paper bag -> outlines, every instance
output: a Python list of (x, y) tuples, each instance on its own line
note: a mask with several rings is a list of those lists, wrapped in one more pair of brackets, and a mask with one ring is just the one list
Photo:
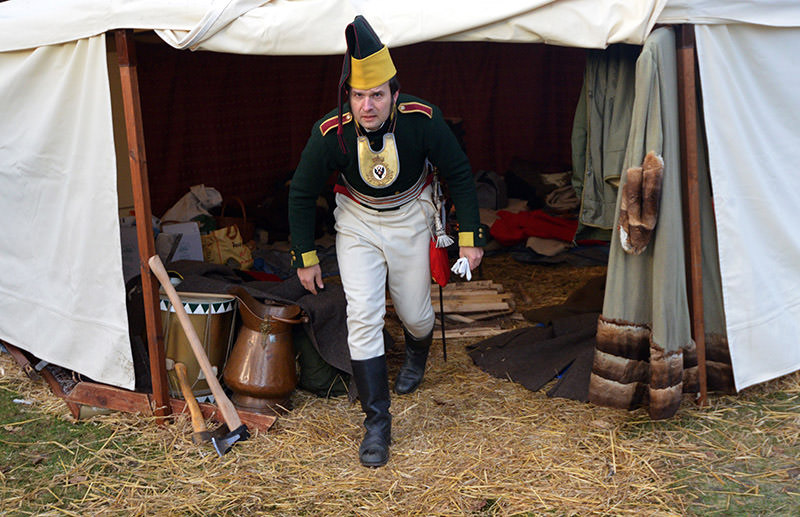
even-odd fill
[(250, 248), (245, 245), (240, 231), (237, 225), (232, 225), (214, 231), (202, 236), (203, 251), (203, 255), (206, 262), (225, 265), (238, 269), (246, 270), (251, 268), (254, 262)]

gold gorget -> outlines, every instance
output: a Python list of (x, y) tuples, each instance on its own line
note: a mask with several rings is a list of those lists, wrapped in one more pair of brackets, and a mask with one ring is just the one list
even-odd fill
[(376, 188), (384, 188), (393, 184), (399, 175), (399, 158), (393, 132), (383, 134), (383, 145), (379, 151), (373, 151), (366, 136), (357, 136), (358, 161), (361, 178), (370, 186)]

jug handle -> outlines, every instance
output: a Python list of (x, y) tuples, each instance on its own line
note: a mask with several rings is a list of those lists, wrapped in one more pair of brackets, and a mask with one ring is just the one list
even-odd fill
[(308, 315), (304, 315), (296, 319), (289, 319), (278, 317), (273, 315), (269, 315), (264, 319), (272, 319), (281, 322), (289, 324), (294, 324), (305, 323), (309, 321)]
[(270, 307), (267, 305), (258, 301), (248, 292), (242, 286), (236, 286), (229, 289), (227, 293), (236, 297), (242, 306), (259, 319), (263, 319), (272, 318), (278, 321), (289, 323), (300, 323), (306, 321), (301, 318), (296, 321), (283, 319), (270, 314)]

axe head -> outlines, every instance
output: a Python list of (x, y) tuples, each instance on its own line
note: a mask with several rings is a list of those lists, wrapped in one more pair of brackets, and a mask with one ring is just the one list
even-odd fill
[(201, 444), (210, 442), (214, 439), (223, 439), (229, 432), (228, 426), (224, 423), (212, 431), (206, 430), (192, 433), (191, 437), (194, 444)]
[(250, 435), (245, 425), (243, 424), (234, 430), (221, 437), (212, 436), (211, 440), (214, 447), (220, 457), (224, 455), (236, 442), (246, 440)]
[(223, 423), (214, 429), (209, 431), (209, 442), (213, 437), (218, 439), (222, 438), (229, 433), (229, 429), (227, 424)]
[(201, 444), (207, 442), (211, 440), (212, 436), (210, 432), (206, 430), (206, 431), (193, 432), (191, 436), (192, 442), (196, 444)]

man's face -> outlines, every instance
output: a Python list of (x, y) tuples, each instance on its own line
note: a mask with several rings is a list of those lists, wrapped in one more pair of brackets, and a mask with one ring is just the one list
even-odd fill
[(392, 97), (388, 81), (379, 86), (368, 90), (363, 90), (352, 88), (350, 90), (349, 100), (352, 113), (358, 123), (364, 128), (369, 131), (378, 130), (389, 117), (391, 112), (393, 101), (397, 101), (398, 91)]

